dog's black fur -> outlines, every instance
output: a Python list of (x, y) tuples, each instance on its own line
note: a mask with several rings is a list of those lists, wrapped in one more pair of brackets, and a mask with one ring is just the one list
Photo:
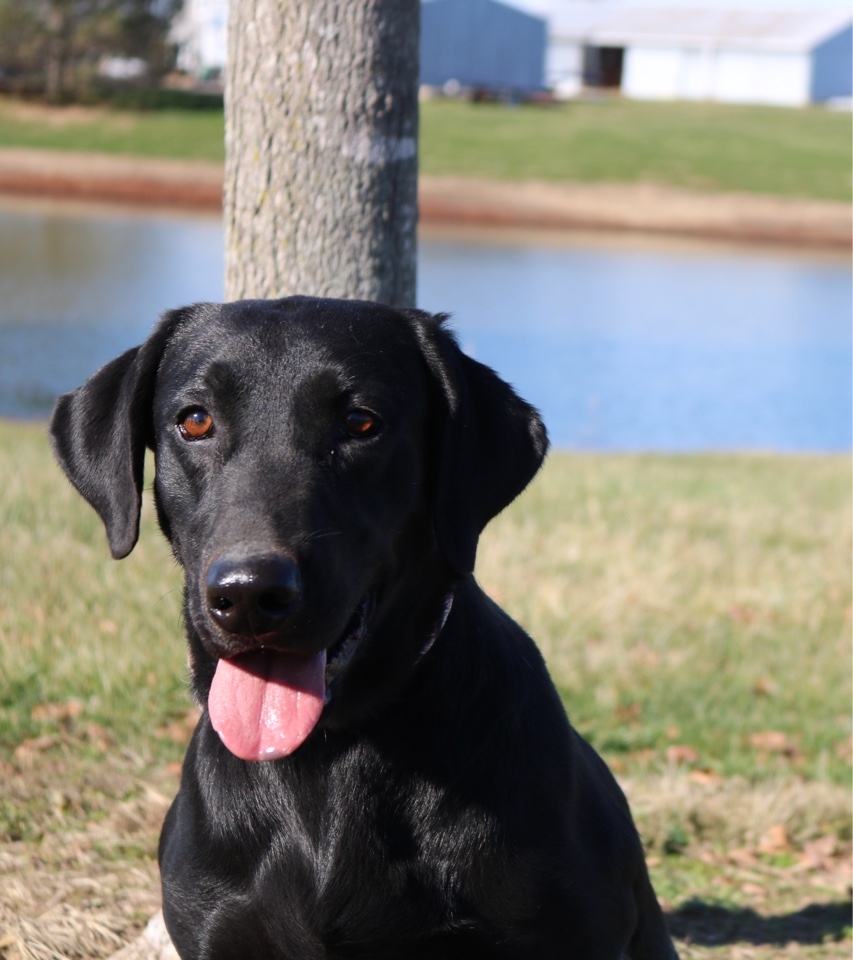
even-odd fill
[[(196, 306), (167, 314), (146, 342), (109, 363), (78, 389), (58, 399), (52, 422), (53, 447), (69, 478), (103, 518), (114, 557), (126, 556), (137, 539), (145, 446), (156, 452), (155, 496), (160, 524), (186, 574), (185, 612), (194, 695), (203, 711), (184, 763), (181, 788), (165, 822), (160, 847), (165, 919), (173, 941), (185, 960), (534, 958), (538, 960), (661, 960), (674, 957), (626, 802), (605, 764), (570, 726), (536, 646), (480, 589), (471, 575), (480, 531), (531, 480), (546, 454), (546, 433), (537, 414), (488, 368), (464, 356), (439, 317), (367, 303), (296, 298)], [(317, 726), (295, 753), (269, 762), (249, 762), (232, 755), (214, 731), (205, 707), (217, 661), (257, 645), (335, 658), (341, 639), (356, 630), (356, 652), (328, 684), (327, 701)], [(210, 599), (211, 569), (225, 556), (253, 570), (257, 559), (285, 564), (288, 598), (266, 626), (225, 624)], [(177, 426), (202, 409), (214, 425), (201, 439), (183, 437)]]

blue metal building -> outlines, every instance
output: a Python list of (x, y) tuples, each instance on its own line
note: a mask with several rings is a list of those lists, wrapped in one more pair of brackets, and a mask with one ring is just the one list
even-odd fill
[(543, 89), (547, 34), (547, 21), (494, 0), (424, 0), (421, 5), (420, 75), (421, 84), (439, 87), (451, 80), (457, 81), (464, 87), (481, 88), (498, 92), (527, 93)]

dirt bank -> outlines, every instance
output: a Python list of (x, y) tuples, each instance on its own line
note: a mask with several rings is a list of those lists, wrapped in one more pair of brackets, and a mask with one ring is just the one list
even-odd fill
[(845, 204), (737, 194), (698, 194), (653, 185), (629, 184), (571, 185), (532, 182), (512, 184), (423, 177), (420, 184), (420, 206), (422, 219), (498, 225), (668, 234), (734, 241), (771, 243), (832, 248), (851, 248), (851, 208)]
[(0, 194), (24, 196), (57, 197), (119, 202), (143, 206), (156, 205), (215, 210), (221, 207), (223, 172), (221, 164), (198, 161), (178, 161), (59, 151), (1, 148), (0, 153)]
[[(621, 184), (575, 185), (538, 182), (512, 183), (423, 176), (420, 181), (420, 209), (423, 222), (575, 230), (628, 231), (831, 248), (852, 247), (851, 210), (848, 204), (750, 195), (693, 193), (658, 186)], [(0, 194), (99, 200), (145, 206), (166, 206), (213, 211), (221, 208), (223, 173), (220, 163), (147, 159), (97, 154), (0, 148)]]

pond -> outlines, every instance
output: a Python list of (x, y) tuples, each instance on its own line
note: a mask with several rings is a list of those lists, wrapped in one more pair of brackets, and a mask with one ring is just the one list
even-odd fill
[[(728, 450), (833, 451), (851, 449), (851, 268), (847, 258), (676, 242), (423, 230), (419, 256), (419, 305), (430, 310), (451, 312), (464, 349), (511, 381), (521, 394), (540, 408), (557, 446), (589, 450)], [(38, 416), (47, 414), (56, 395), (77, 385), (106, 360), (143, 339), (162, 310), (196, 301), (222, 299), (223, 252), (220, 219), (161, 213), (142, 214), (64, 205), (4, 203), (0, 210), (0, 416)]]

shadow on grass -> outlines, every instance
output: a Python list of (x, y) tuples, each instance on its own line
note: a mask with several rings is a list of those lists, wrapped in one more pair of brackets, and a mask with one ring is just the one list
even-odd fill
[(851, 902), (839, 901), (810, 905), (796, 912), (782, 915), (763, 916), (750, 909), (730, 908), (697, 900), (688, 900), (678, 909), (666, 914), (667, 923), (673, 937), (701, 946), (719, 946), (742, 943), (758, 946), (783, 946), (790, 943), (813, 945), (842, 939), (851, 933)]

